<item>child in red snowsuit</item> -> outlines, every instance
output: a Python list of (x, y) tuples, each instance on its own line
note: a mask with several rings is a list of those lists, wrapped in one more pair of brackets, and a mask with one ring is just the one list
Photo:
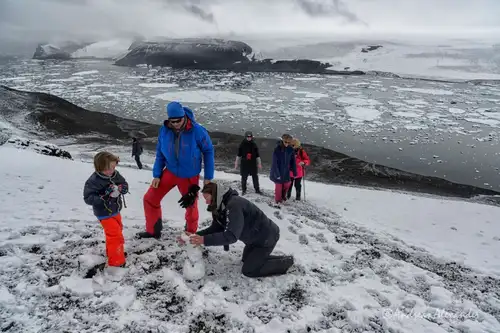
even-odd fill
[(293, 146), (295, 152), (296, 166), (297, 173), (296, 177), (293, 176), (293, 172), (291, 169), (290, 172), (291, 185), (288, 189), (287, 196), (288, 200), (291, 196), (292, 192), (292, 187), (294, 186), (296, 190), (296, 200), (301, 200), (302, 179), (305, 173), (305, 166), (310, 166), (310, 158), (301, 145), (300, 141), (297, 139), (293, 139), (292, 144), (292, 148)]
[(98, 152), (94, 158), (94, 163), (95, 171), (88, 179), (85, 184), (83, 192), (84, 202), (93, 207), (93, 211), (95, 215), (100, 222), (104, 230), (106, 245), (106, 253), (108, 260), (108, 266), (125, 266), (124, 239), (122, 232), (123, 226), (120, 212), (123, 205), (122, 196), (128, 192), (128, 184), (124, 178), (115, 168), (119, 160), (118, 157), (108, 152)]

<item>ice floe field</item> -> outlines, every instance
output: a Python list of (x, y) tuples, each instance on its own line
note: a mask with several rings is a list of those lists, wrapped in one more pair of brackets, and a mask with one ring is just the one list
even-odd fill
[(196, 116), (208, 129), (240, 134), (249, 129), (260, 137), (275, 137), (284, 132), (292, 133), (304, 142), (329, 148), (357, 158), (416, 173), (443, 178), (456, 182), (498, 190), (500, 183), (498, 145), (500, 121), (500, 90), (493, 81), (469, 82), (446, 82), (405, 79), (373, 75), (357, 76), (332, 76), (262, 73), (235, 73), (147, 68), (141, 67), (132, 69), (114, 66), (107, 60), (79, 60), (64, 62), (25, 60), (18, 59), (0, 65), (0, 84), (23, 90), (48, 92), (90, 110), (113, 113), (124, 117), (160, 124), (164, 118), (163, 107), (169, 100), (177, 99), (195, 109)]
[[(281, 227), (281, 239), (275, 251), (294, 255), (296, 264), (288, 275), (261, 279), (247, 279), (240, 274), (242, 243), (233, 244), (228, 252), (215, 248), (205, 249), (206, 276), (199, 281), (188, 281), (181, 275), (186, 252), (173, 241), (183, 226), (183, 210), (176, 204), (179, 195), (174, 189), (163, 201), (167, 229), (160, 240), (136, 240), (133, 235), (143, 228), (142, 196), (151, 181), (150, 170), (139, 171), (126, 162), (120, 164), (119, 171), (129, 180), (130, 190), (123, 213), (128, 267), (119, 274), (97, 272), (92, 267), (104, 261), (103, 231), (82, 199), (83, 182), (92, 171), (91, 160), (82, 156), (69, 160), (39, 155), (32, 151), (0, 146), (0, 180), (5, 190), (0, 193), (0, 328), (5, 332), (63, 332), (68, 330), (82, 332), (355, 332), (498, 332), (500, 328), (500, 268), (499, 264), (500, 236), (495, 224), (500, 208), (486, 205), (382, 191), (365, 190), (307, 182), (307, 202), (289, 204), (279, 209), (269, 206), (272, 183), (263, 178), (265, 196), (247, 195)], [(237, 177), (218, 172), (217, 179), (239, 190)], [(209, 215), (200, 203), (202, 226), (209, 222)]]
[(197, 107), (198, 114), (207, 119), (209, 124), (229, 122), (236, 128), (234, 122), (241, 123), (258, 121), (259, 125), (268, 124), (261, 130), (268, 131), (277, 120), (288, 124), (303, 123), (309, 130), (326, 130), (331, 128), (376, 133), (392, 128), (400, 128), (410, 130), (437, 128), (448, 133), (467, 133), (473, 129), (475, 124), (488, 125), (492, 130), (500, 126), (500, 89), (493, 84), (456, 83), (371, 76), (354, 77), (265, 73), (232, 73), (162, 69), (126, 69), (114, 66), (105, 61), (85, 60), (63, 63), (44, 63), (34, 60), (26, 60), (0, 66), (0, 83), (16, 89), (42, 91), (57, 95), (85, 108), (115, 113), (124, 116), (149, 121), (162, 121), (162, 114), (156, 109), (173, 98)]

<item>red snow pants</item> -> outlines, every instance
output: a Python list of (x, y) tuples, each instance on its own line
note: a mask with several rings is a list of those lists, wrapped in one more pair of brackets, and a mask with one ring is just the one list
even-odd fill
[(286, 201), (286, 194), (291, 185), (291, 181), (290, 181), (283, 184), (275, 183), (275, 202), (278, 203), (283, 202), (285, 199)]
[(100, 221), (102, 226), (104, 230), (105, 238), (106, 249), (106, 253), (108, 260), (108, 266), (120, 266), (125, 264), (124, 243), (124, 239), (122, 231), (123, 229), (122, 219), (120, 214)]
[[(188, 191), (190, 185), (199, 183), (199, 175), (189, 178), (179, 178), (165, 168), (162, 174), (158, 188), (150, 187), (144, 196), (143, 200), (146, 223), (146, 232), (153, 234), (154, 232), (154, 226), (157, 221), (162, 218), (161, 202), (165, 195), (173, 188), (177, 186), (181, 195), (185, 195)], [(185, 217), (186, 223), (186, 231), (193, 233), (197, 232), (199, 216), (198, 207), (198, 199), (196, 199), (195, 203), (186, 209)]]

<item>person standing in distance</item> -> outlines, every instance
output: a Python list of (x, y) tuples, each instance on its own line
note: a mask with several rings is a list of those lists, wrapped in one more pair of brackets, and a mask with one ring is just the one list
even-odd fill
[(275, 200), (276, 204), (280, 204), (286, 201), (287, 197), (287, 193), (291, 183), (290, 176), (297, 178), (297, 168), (294, 150), (290, 145), (293, 139), (291, 135), (287, 134), (283, 134), (276, 147), (273, 153), (272, 164), (270, 172), (270, 178), (275, 184)]
[(257, 145), (253, 139), (253, 135), (251, 131), (246, 131), (244, 140), (241, 143), (239, 147), (237, 156), (235, 162), (235, 169), (237, 169), (240, 164), (241, 185), (242, 189), (242, 195), (245, 195), (247, 191), (247, 180), (249, 175), (253, 176), (252, 177), (253, 185), (256, 193), (261, 194), (259, 183), (258, 173), (258, 169), (262, 169), (261, 159), (259, 154), (259, 150)]
[(287, 196), (287, 200), (291, 198), (292, 190), (293, 186), (295, 186), (296, 192), (296, 200), (299, 201), (301, 200), (302, 183), (302, 179), (305, 174), (305, 167), (310, 165), (310, 159), (308, 155), (304, 149), (301, 145), (300, 141), (295, 138), (292, 141), (292, 146), (295, 152), (296, 165), (296, 169), (297, 173), (295, 178), (291, 169), (290, 174), (291, 184), (288, 189)]
[(135, 137), (133, 137), (132, 150), (132, 157), (135, 157), (135, 160), (138, 167), (138, 169), (142, 169), (142, 164), (140, 160), (140, 156), (143, 152), (143, 148), (142, 145), (139, 140)]
[(166, 107), (168, 117), (159, 131), (155, 162), (153, 168), (153, 180), (143, 200), (146, 223), (146, 231), (136, 234), (140, 238), (160, 238), (163, 226), (162, 219), (161, 201), (164, 197), (173, 187), (177, 186), (183, 198), (191, 198), (191, 204), (186, 209), (185, 217), (186, 223), (186, 231), (193, 233), (197, 231), (199, 216), (197, 201), (198, 184), (202, 165), (202, 156), (204, 165), (204, 184), (208, 183), (214, 178), (214, 149), (208, 131), (195, 121), (193, 111), (173, 100)]

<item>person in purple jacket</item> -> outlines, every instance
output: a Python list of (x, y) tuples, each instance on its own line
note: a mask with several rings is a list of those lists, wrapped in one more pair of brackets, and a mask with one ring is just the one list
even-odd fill
[[(271, 255), (280, 237), (280, 231), (279, 226), (266, 216), (262, 210), (250, 201), (238, 195), (238, 192), (230, 188), (225, 188), (219, 184), (211, 182), (204, 186), (201, 192), (208, 206), (208, 210), (212, 212), (212, 225), (193, 234), (186, 232), (190, 237), (190, 243), (194, 245), (215, 246), (227, 246), (241, 240), (245, 245), (242, 256), (242, 274), (248, 277), (262, 277), (286, 274), (294, 262), (293, 256), (284, 256)], [(178, 237), (178, 242), (183, 243), (182, 238)]]
[(293, 139), (291, 135), (287, 134), (283, 134), (273, 153), (272, 164), (270, 172), (270, 178), (275, 184), (275, 202), (278, 204), (287, 200), (287, 192), (291, 185), (290, 170), (294, 178), (297, 176), (297, 169), (294, 149), (290, 146)]

